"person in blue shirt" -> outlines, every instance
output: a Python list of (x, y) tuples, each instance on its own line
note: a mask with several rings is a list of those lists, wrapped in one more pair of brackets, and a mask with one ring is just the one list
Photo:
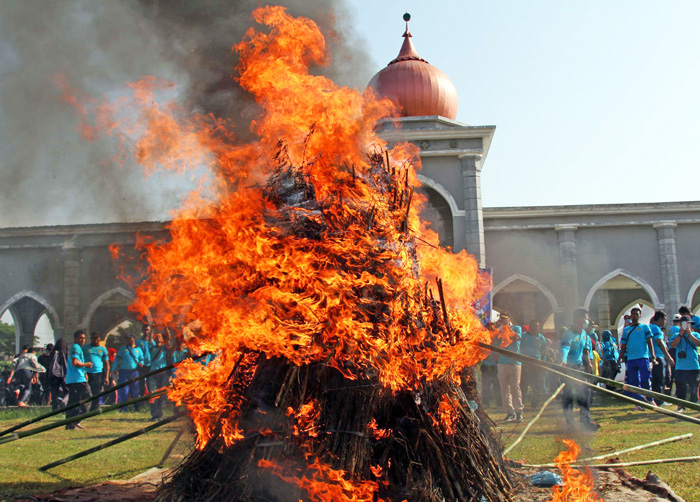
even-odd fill
[[(174, 364), (178, 364), (190, 356), (189, 350), (184, 342), (180, 339), (176, 339), (172, 351), (171, 355), (171, 359)], [(171, 370), (171, 378), (175, 377), (177, 367)]]
[[(513, 359), (500, 355), (498, 361), (498, 375), (500, 384), (503, 409), (506, 414), (505, 421), (509, 422), (513, 421), (517, 423), (522, 422), (522, 415), (523, 407), (521, 390), (520, 386), (521, 370), (521, 363)], [(504, 349), (520, 354), (521, 326), (514, 326), (510, 327), (511, 323), (509, 318), (502, 312), (501, 317), (498, 321), (497, 325), (503, 334), (507, 330), (513, 331), (507, 335), (510, 336), (510, 342)]]
[[(619, 352), (616, 340), (612, 335), (611, 330), (605, 330), (602, 334), (601, 350), (602, 362), (602, 367), (601, 376), (610, 380), (614, 380), (619, 372), (618, 360), (619, 356)], [(609, 390), (614, 390), (613, 386), (606, 384), (606, 388)]]
[[(527, 331), (522, 335), (520, 349), (522, 354), (539, 360), (543, 359), (546, 354), (547, 348), (547, 342), (544, 336), (540, 332), (540, 323), (536, 320), (532, 320), (529, 325)], [(530, 367), (526, 371), (521, 373), (521, 389), (524, 401), (529, 396), (532, 407), (538, 407), (545, 391), (543, 371), (538, 368)]]
[[(667, 319), (666, 313), (662, 311), (656, 311), (650, 322), (649, 326), (652, 333), (652, 339), (654, 351), (653, 357), (656, 359), (656, 365), (652, 368), (651, 383), (651, 387), (654, 392), (663, 393), (664, 391), (667, 373), (670, 373), (670, 369), (675, 363), (668, 350), (666, 345), (664, 332), (662, 328), (666, 325)], [(660, 406), (664, 404), (664, 400), (654, 399), (655, 405)]]
[[(652, 340), (653, 336), (649, 325), (639, 323), (641, 312), (641, 308), (635, 307), (630, 310), (630, 324), (624, 328), (620, 343), (620, 363), (626, 357), (626, 381), (629, 385), (650, 390), (650, 379), (652, 366), (656, 365), (656, 360), (653, 356), (654, 352)], [(646, 400), (639, 394), (626, 391), (625, 394), (641, 401)], [(640, 405), (635, 407), (635, 411), (645, 411)]]
[(690, 310), (687, 306), (681, 306), (679, 309), (679, 314), (682, 316), (688, 316), (690, 319), (690, 327), (692, 331), (700, 331), (700, 316), (692, 314)]
[[(151, 359), (149, 372), (157, 370), (169, 365), (169, 351), (161, 335), (157, 333), (153, 335), (154, 345), (151, 350)], [(169, 385), (170, 371), (165, 371), (148, 377), (148, 392), (151, 394)], [(161, 419), (163, 415), (163, 404), (166, 398), (165, 396), (160, 396), (150, 401), (151, 420), (156, 421)]]
[[(83, 348), (85, 360), (92, 363), (92, 367), (86, 370), (87, 380), (91, 391), (91, 395), (95, 395), (101, 392), (103, 387), (107, 385), (109, 373), (109, 356), (106, 347), (100, 345), (100, 336), (94, 332), (91, 335), (91, 341), (90, 345), (85, 345)], [(100, 408), (100, 399), (96, 399), (91, 402), (90, 412)]]
[[(591, 340), (586, 330), (588, 323), (588, 312), (584, 309), (576, 309), (572, 317), (572, 327), (562, 334), (560, 354), (561, 365), (589, 373), (593, 373), (592, 363), (589, 354), (591, 350)], [(573, 382), (567, 381), (563, 391), (563, 409), (566, 422), (570, 427), (574, 427), (573, 410), (573, 403), (575, 399), (579, 407), (581, 426), (592, 431), (598, 429), (599, 425), (591, 421), (589, 404), (590, 402), (588, 389)]]
[[(85, 362), (84, 354), (82, 346), (86, 343), (86, 336), (84, 331), (79, 330), (74, 333), (74, 343), (70, 346), (67, 361), (65, 380), (66, 385), (68, 389), (68, 400), (67, 407), (91, 396), (90, 388), (87, 381), (85, 370), (92, 367), (92, 362)], [(87, 412), (85, 404), (66, 411), (67, 419)], [(72, 423), (65, 426), (67, 430), (81, 429), (85, 428), (79, 423)]]
[[(142, 351), (144, 359), (144, 365), (139, 370), (139, 375), (141, 376), (148, 373), (151, 360), (150, 354), (151, 350), (154, 346), (153, 337), (153, 331), (151, 325), (145, 324), (142, 328), (142, 337), (135, 340), (136, 346)], [(141, 379), (139, 382), (139, 395), (144, 395), (147, 388), (147, 379)]]
[[(126, 338), (126, 344), (120, 347), (114, 360), (114, 372), (118, 374), (118, 382), (119, 384), (135, 378), (139, 376), (139, 369), (144, 367), (144, 358), (142, 350), (136, 346), (134, 335), (128, 335)], [(123, 402), (140, 396), (139, 389), (139, 383), (136, 381), (118, 390), (118, 401)], [(138, 403), (133, 406), (137, 412), (140, 407), (140, 403)], [(119, 412), (127, 412), (126, 408), (122, 407)]]
[[(700, 345), (700, 335), (692, 330), (690, 316), (684, 315), (681, 320), (681, 326), (678, 334), (674, 334), (670, 339), (670, 346), (676, 349), (676, 395), (679, 399), (688, 400), (694, 403), (698, 403), (698, 384), (700, 372), (700, 364), (697, 350)], [(679, 406), (678, 411), (682, 413), (686, 409)]]
[[(672, 337), (680, 332), (682, 315), (677, 313), (678, 314), (674, 314), (672, 321), (672, 325), (667, 335), (667, 344), (668, 350), (670, 355), (675, 362), (676, 358), (676, 349), (670, 346), (670, 341)], [(667, 394), (669, 395), (675, 381), (675, 365), (670, 367), (670, 379), (666, 382)]]

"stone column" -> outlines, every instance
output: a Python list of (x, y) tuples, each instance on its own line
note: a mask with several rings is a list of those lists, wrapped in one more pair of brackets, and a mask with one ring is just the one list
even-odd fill
[(577, 262), (576, 235), (577, 226), (562, 226), (554, 228), (558, 234), (559, 254), (559, 262), (560, 278), (562, 290), (562, 307), (564, 308), (565, 322), (569, 325), (573, 311), (580, 306), (579, 300)]
[(63, 317), (64, 335), (69, 343), (72, 343), (72, 335), (80, 326), (80, 255), (80, 247), (64, 247), (65, 258), (64, 261), (64, 306)]
[(460, 157), (463, 182), (463, 189), (465, 205), (465, 226), (466, 250), (475, 257), (481, 269), (485, 267), (485, 250), (483, 216), (481, 194), (481, 156), (476, 154), (469, 154)]
[(676, 245), (675, 229), (677, 225), (675, 222), (662, 222), (653, 225), (657, 232), (657, 237), (659, 248), (660, 263), (663, 292), (663, 307), (666, 311), (670, 324), (673, 314), (677, 313), (681, 304), (677, 258)]
[(602, 331), (607, 329), (612, 330), (618, 328), (615, 326), (611, 326), (610, 311), (610, 306), (609, 291), (601, 288), (597, 293), (598, 319), (597, 319), (601, 334)]

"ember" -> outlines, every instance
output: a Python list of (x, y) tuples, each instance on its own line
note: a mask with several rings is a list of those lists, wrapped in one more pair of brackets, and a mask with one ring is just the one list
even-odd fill
[(604, 500), (594, 490), (594, 481), (590, 469), (586, 468), (584, 473), (572, 468), (570, 464), (576, 460), (580, 452), (580, 447), (572, 440), (563, 439), (562, 442), (569, 448), (565, 451), (563, 451), (555, 458), (555, 464), (562, 474), (563, 486), (555, 486), (553, 489), (553, 497), (550, 502), (595, 502)]
[(309, 67), (326, 63), (325, 40), (316, 25), (308, 19), (291, 17), (281, 7), (264, 7), (252, 14), (267, 30), (250, 30), (236, 49), (240, 55), (239, 80), (242, 87), (254, 95), (264, 113), (250, 127), (260, 138), (255, 144), (236, 144), (225, 120), (199, 116), (182, 118), (174, 105), (159, 106), (153, 98), (153, 78), (134, 84), (136, 113), (125, 115), (123, 101), (118, 125), (101, 106), (97, 128), (128, 142), (135, 136), (134, 157), (150, 171), (157, 165), (180, 170), (207, 161), (216, 165), (216, 202), (197, 192), (170, 226), (171, 242), (145, 242), (140, 246), (148, 261), (147, 279), (138, 286), (134, 310), (179, 333), (192, 350), (218, 354), (207, 366), (184, 362), (169, 398), (187, 406), (197, 430), (197, 447), (160, 491), (161, 500), (489, 500), (508, 500), (511, 485), (486, 414), (467, 405), (467, 397), (478, 402), (472, 378), (462, 390), (464, 372), (488, 354), (471, 343), (492, 340), (469, 305), (483, 294), (484, 280), (473, 258), (464, 252), (454, 254), (437, 246), (437, 237), (418, 216), (425, 199), (414, 191), (419, 184), (414, 166), (417, 151), (407, 144), (388, 151), (372, 129), (378, 120), (392, 113), (392, 103), (336, 85), (325, 77), (309, 75)]

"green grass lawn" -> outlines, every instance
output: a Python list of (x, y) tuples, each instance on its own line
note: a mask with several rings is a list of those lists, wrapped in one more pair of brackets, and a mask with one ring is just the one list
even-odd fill
[[(650, 411), (633, 411), (633, 406), (605, 396), (596, 395), (594, 406), (591, 410), (592, 419), (602, 426), (597, 433), (571, 432), (566, 426), (560, 401), (553, 401), (540, 419), (530, 430), (521, 443), (510, 452), (508, 458), (530, 464), (549, 464), (565, 447), (558, 439), (574, 439), (581, 448), (581, 458), (609, 453), (651, 442), (688, 433), (694, 433), (692, 438), (621, 455), (620, 460), (624, 462), (700, 455), (700, 426), (685, 422)], [(688, 502), (700, 502), (700, 491), (697, 486), (700, 481), (700, 462), (692, 462), (630, 467), (626, 470), (643, 480), (649, 470), (656, 474)], [(491, 411), (491, 416), (502, 429), (502, 438), (506, 447), (513, 443), (538, 410), (526, 407), (523, 424), (503, 423), (504, 414), (496, 411)], [(693, 417), (699, 417), (700, 413), (692, 413)], [(579, 410), (575, 405), (575, 418)], [(604, 459), (595, 463), (605, 463)], [(676, 410), (675, 406), (668, 409)]]
[[(68, 431), (60, 428), (0, 446), (0, 500), (11, 500), (15, 495), (50, 492), (66, 487), (94, 484), (110, 479), (127, 479), (154, 466), (160, 459), (181, 426), (182, 421), (175, 422), (126, 442), (43, 473), (38, 471), (38, 467), (148, 425), (149, 413), (145, 412), (124, 414), (110, 413), (83, 421), (86, 430)], [(592, 434), (567, 431), (559, 401), (554, 401), (520, 444), (509, 454), (509, 458), (535, 464), (551, 462), (563, 448), (559, 438), (574, 439), (582, 448), (581, 457), (602, 454), (690, 432), (694, 434), (691, 439), (650, 448), (622, 456), (621, 461), (700, 455), (700, 427), (649, 411), (633, 412), (633, 406), (596, 395), (596, 405), (592, 410), (593, 419), (603, 426), (598, 433)], [(696, 488), (700, 479), (700, 462), (628, 467), (635, 476), (643, 478), (649, 469), (657, 474), (688, 502), (700, 502), (700, 491)], [(526, 407), (523, 424), (503, 423), (504, 413), (493, 410), (491, 416), (502, 429), (502, 438), (506, 447), (512, 443), (537, 411)], [(0, 428), (4, 429), (28, 418), (43, 413), (47, 409), (0, 409)], [(165, 467), (174, 466), (192, 446), (191, 439), (184, 437)]]
[[(142, 428), (150, 424), (150, 414), (145, 411), (121, 414), (113, 412), (82, 421), (85, 430), (66, 430), (62, 427), (9, 443), (0, 445), (0, 501), (10, 500), (19, 494), (49, 493), (61, 488), (94, 484), (111, 479), (127, 479), (156, 465), (184, 422), (183, 418), (133, 439), (55, 468), (47, 472), (37, 471), (38, 467), (108, 441), (122, 435)], [(48, 412), (49, 408), (0, 409), (0, 429), (5, 429), (29, 418)], [(192, 444), (191, 439), (184, 435), (173, 453), (177, 456), (186, 454)], [(29, 426), (25, 430), (64, 418), (60, 415)], [(179, 460), (172, 457), (164, 466), (173, 467)], [(172, 409), (166, 408), (166, 417), (172, 414)]]

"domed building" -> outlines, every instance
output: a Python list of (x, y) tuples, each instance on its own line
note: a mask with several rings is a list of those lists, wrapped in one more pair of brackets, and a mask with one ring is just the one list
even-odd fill
[(390, 144), (407, 141), (419, 146), (422, 168), (418, 175), (429, 203), (423, 215), (440, 236), (441, 244), (457, 251), (466, 249), (492, 276), (491, 306), (498, 311), (507, 310), (520, 325), (536, 320), (549, 330), (568, 324), (574, 308), (585, 307), (602, 329), (617, 329), (625, 312), (640, 303), (647, 313), (657, 309), (665, 309), (670, 319), (682, 304), (700, 312), (700, 262), (694, 256), (696, 245), (700, 240), (700, 202), (481, 208), (481, 172), (495, 132), (495, 126), (471, 126), (457, 121), (458, 93), (447, 75), (420, 56), (414, 46), (408, 24), (411, 15), (405, 14), (406, 28), (398, 55), (372, 78), (369, 85), (378, 95), (388, 97), (396, 103), (399, 118), (381, 123), (379, 133)]

